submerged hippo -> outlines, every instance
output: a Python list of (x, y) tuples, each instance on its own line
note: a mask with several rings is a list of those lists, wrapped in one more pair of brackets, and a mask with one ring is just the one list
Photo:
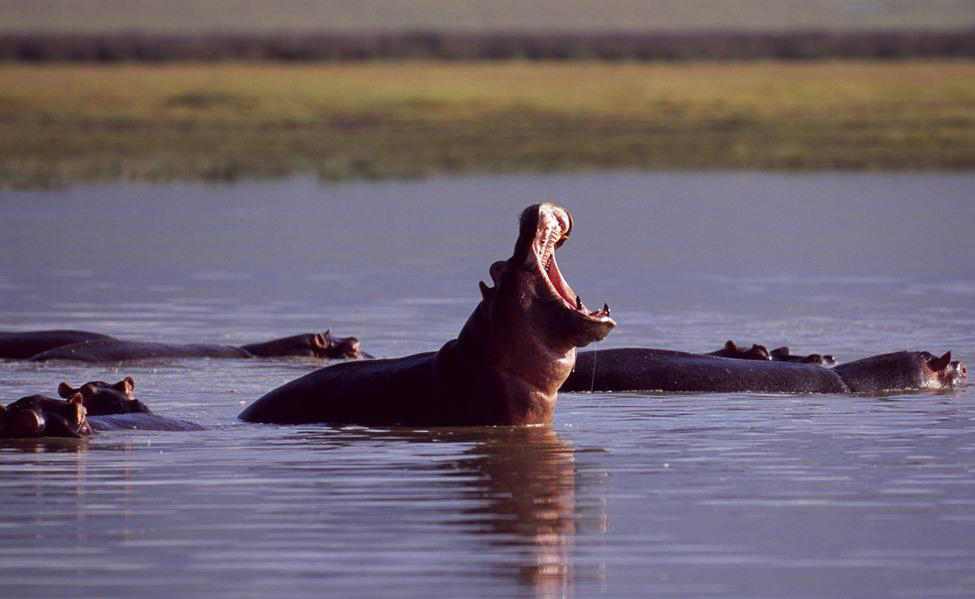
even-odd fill
[(831, 355), (823, 355), (815, 353), (806, 355), (795, 355), (790, 353), (790, 348), (783, 346), (769, 351), (764, 345), (754, 344), (748, 349), (739, 346), (732, 340), (728, 340), (721, 349), (707, 354), (708, 355), (739, 359), (756, 360), (769, 360), (829, 365), (835, 365), (837, 360)]
[(65, 400), (61, 400), (39, 395), (27, 396), (16, 401), (5, 407), (0, 404), (0, 438), (22, 438), (55, 437), (81, 438), (92, 434), (80, 392)]
[(142, 402), (134, 397), (135, 382), (131, 377), (126, 377), (113, 385), (102, 381), (92, 381), (84, 384), (78, 388), (73, 388), (67, 382), (62, 382), (58, 388), (59, 396), (66, 399), (81, 394), (83, 404), (89, 416), (131, 413), (149, 413), (150, 409)]
[(25, 360), (43, 352), (56, 348), (82, 342), (103, 339), (112, 339), (109, 336), (86, 331), (70, 330), (43, 330), (39, 331), (17, 332), (0, 332), (0, 359), (19, 360)]
[(124, 429), (167, 431), (188, 431), (205, 430), (200, 426), (191, 422), (154, 414), (147, 405), (134, 397), (135, 382), (131, 377), (126, 377), (113, 385), (102, 381), (90, 381), (76, 389), (63, 381), (58, 388), (58, 393), (62, 398), (80, 396), (87, 413), (90, 426), (94, 431), (102, 431)]
[[(241, 346), (210, 344), (176, 344), (128, 341), (84, 331), (39, 331), (20, 333), (0, 333), (0, 358), (23, 359), (34, 361), (68, 360), (94, 363), (152, 359), (210, 358), (232, 358), (311, 357), (325, 359), (355, 359), (365, 356), (360, 352), (358, 339), (354, 337), (340, 338), (332, 336), (329, 329), (324, 332), (302, 334)], [(55, 346), (56, 341), (73, 338), (65, 333), (70, 333), (76, 336), (91, 335), (89, 337)], [(47, 348), (35, 353), (27, 352), (47, 344)]]
[(742, 359), (646, 348), (626, 348), (584, 352), (577, 355), (576, 367), (563, 386), (561, 391), (637, 391), (814, 393), (875, 392), (908, 389), (944, 389), (964, 384), (967, 380), (967, 367), (959, 361), (952, 361), (950, 351), (938, 358), (927, 352), (902, 351), (875, 356), (827, 368), (816, 364)]
[(0, 438), (64, 437), (83, 438), (100, 431), (127, 429), (162, 431), (192, 431), (205, 430), (201, 426), (182, 420), (154, 414), (144, 403), (134, 397), (135, 382), (131, 377), (126, 377), (113, 385), (102, 381), (92, 381), (75, 388), (66, 383), (61, 383), (57, 391), (63, 400), (37, 395), (22, 398), (12, 403), (5, 408), (0, 404)]
[(374, 425), (519, 425), (548, 423), (552, 419), (558, 389), (573, 370), (576, 348), (604, 338), (615, 325), (605, 304), (602, 310), (588, 310), (564, 279), (556, 263), (555, 252), (569, 237), (573, 225), (569, 212), (551, 203), (529, 206), (521, 215), (519, 233), (512, 256), (489, 267), (494, 287), (480, 283), (482, 298), (457, 338), (446, 343), (439, 351), (399, 358), (344, 363), (320, 369), (269, 392), (245, 410), (240, 417), (245, 421), (289, 424), (323, 422)]

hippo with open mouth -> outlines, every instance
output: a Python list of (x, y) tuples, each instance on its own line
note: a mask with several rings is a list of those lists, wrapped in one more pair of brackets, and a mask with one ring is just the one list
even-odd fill
[(521, 215), (519, 234), (511, 258), (490, 265), (493, 287), (480, 282), (482, 298), (456, 339), (447, 342), (440, 350), (401, 358), (342, 363), (315, 371), (267, 393), (239, 415), (241, 419), (253, 422), (292, 424), (326, 422), (371, 425), (525, 425), (551, 422), (559, 389), (574, 367), (575, 349), (605, 338), (615, 325), (607, 305), (597, 310), (587, 309), (559, 271), (554, 252), (569, 238), (573, 222), (567, 210), (549, 203), (527, 207)]

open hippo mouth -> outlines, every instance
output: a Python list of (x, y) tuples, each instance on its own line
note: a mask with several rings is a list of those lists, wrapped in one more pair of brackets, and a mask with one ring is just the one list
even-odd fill
[(556, 251), (568, 239), (572, 229), (572, 219), (568, 211), (556, 205), (546, 203), (526, 209), (522, 216), (520, 242), (516, 250), (516, 257), (523, 258), (524, 267), (534, 271), (541, 283), (540, 295), (550, 300), (560, 312), (559, 317), (560, 322), (575, 333), (573, 344), (580, 346), (603, 339), (616, 324), (610, 316), (610, 307), (606, 304), (600, 309), (590, 310), (573, 290), (560, 271), (555, 255)]

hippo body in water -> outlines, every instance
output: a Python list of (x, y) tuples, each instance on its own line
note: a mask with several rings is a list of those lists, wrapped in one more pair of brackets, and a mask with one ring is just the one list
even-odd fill
[(39, 331), (17, 332), (0, 332), (0, 359), (19, 360), (26, 360), (38, 354), (60, 347), (88, 341), (103, 339), (112, 339), (109, 336), (86, 331), (72, 330), (43, 330)]
[(154, 414), (144, 403), (134, 397), (134, 381), (130, 376), (114, 384), (94, 380), (75, 388), (63, 382), (57, 390), (62, 400), (39, 395), (24, 397), (4, 407), (0, 404), (0, 438), (28, 438), (51, 437), (83, 438), (100, 431), (131, 429), (158, 431), (194, 431), (205, 430), (201, 426), (182, 420)]
[(359, 341), (354, 337), (336, 338), (327, 330), (323, 333), (302, 334), (241, 346), (210, 344), (176, 344), (128, 341), (84, 331), (40, 331), (20, 333), (0, 333), (0, 358), (36, 361), (65, 360), (95, 363), (110, 363), (136, 360), (159, 359), (216, 358), (240, 359), (280, 357), (312, 357), (326, 359), (358, 358), (364, 356), (359, 350)]
[(317, 422), (423, 426), (508, 425), (542, 424), (552, 421), (557, 391), (574, 366), (575, 348), (603, 339), (615, 325), (606, 306), (601, 310), (589, 311), (560, 275), (554, 252), (568, 238), (572, 225), (568, 212), (550, 203), (528, 207), (521, 215), (518, 239), (510, 259), (492, 264), (490, 272), (494, 287), (480, 283), (482, 298), (457, 338), (448, 342), (438, 351), (394, 359), (348, 362), (317, 370), (272, 391), (247, 408), (240, 416), (245, 421), (290, 424)]
[(897, 352), (875, 356), (826, 369), (818, 364), (734, 358), (646, 348), (623, 348), (583, 352), (578, 353), (575, 369), (562, 387), (562, 391), (604, 392), (627, 391), (699, 392), (825, 393), (876, 392), (913, 389), (942, 389), (964, 384), (968, 378), (965, 364), (952, 360), (949, 352), (938, 358), (927, 352)]
[(0, 405), (0, 439), (36, 438), (43, 437), (83, 438), (92, 434), (80, 394), (74, 394), (70, 399), (60, 400), (40, 395), (36, 395), (24, 397), (6, 406)]

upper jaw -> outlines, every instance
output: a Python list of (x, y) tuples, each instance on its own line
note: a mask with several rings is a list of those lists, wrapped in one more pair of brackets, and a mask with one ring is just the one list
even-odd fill
[(572, 218), (566, 210), (553, 204), (543, 204), (538, 207), (537, 223), (531, 249), (528, 253), (526, 265), (536, 270), (546, 294), (559, 303), (592, 329), (593, 340), (601, 340), (615, 326), (607, 303), (601, 309), (589, 310), (569, 285), (560, 272), (554, 253), (568, 238), (572, 228)]

